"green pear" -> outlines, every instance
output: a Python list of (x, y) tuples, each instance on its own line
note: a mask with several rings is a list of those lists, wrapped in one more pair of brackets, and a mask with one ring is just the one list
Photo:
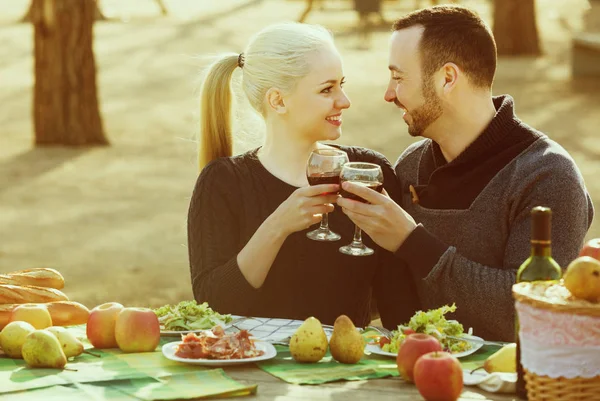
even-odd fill
[(27, 336), (22, 347), (22, 356), (28, 366), (35, 368), (53, 368), (62, 369), (66, 365), (67, 360), (60, 343), (54, 334), (46, 330), (36, 330)]
[(73, 334), (63, 327), (57, 326), (53, 326), (46, 329), (56, 336), (60, 343), (62, 347), (64, 353), (67, 358), (74, 357), (78, 356), (82, 354), (84, 350), (84, 346), (82, 342), (76, 338)]
[(486, 359), (484, 363), (484, 368), (486, 372), (491, 373), (495, 372), (516, 373), (516, 343), (511, 343), (504, 346)]
[(291, 338), (289, 347), (292, 357), (299, 362), (317, 362), (323, 358), (327, 351), (327, 337), (319, 320), (313, 317), (308, 317), (296, 331)]
[(0, 346), (8, 357), (13, 358), (22, 358), (21, 350), (26, 337), (31, 333), (35, 331), (35, 328), (30, 323), (23, 321), (13, 321), (6, 325), (0, 333)]
[(344, 315), (340, 315), (334, 323), (334, 328), (329, 345), (332, 357), (339, 362), (347, 364), (355, 364), (361, 359), (364, 353), (365, 342), (362, 336), (356, 329), (351, 319)]

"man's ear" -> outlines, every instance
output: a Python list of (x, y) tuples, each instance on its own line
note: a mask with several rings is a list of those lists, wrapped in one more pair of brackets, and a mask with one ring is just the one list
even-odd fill
[(443, 81), (442, 79), (442, 85), (443, 85), (442, 89), (444, 93), (448, 93), (453, 90), (459, 79), (462, 78), (462, 72), (456, 64), (448, 62), (441, 69)]
[(276, 88), (270, 88), (266, 94), (266, 100), (269, 108), (278, 114), (282, 114), (286, 113), (287, 109), (284, 101), (283, 96), (280, 90)]

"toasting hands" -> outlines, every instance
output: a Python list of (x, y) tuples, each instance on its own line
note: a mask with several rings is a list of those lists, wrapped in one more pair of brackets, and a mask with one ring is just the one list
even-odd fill
[(416, 227), (417, 225), (412, 217), (389, 197), (385, 191), (379, 193), (366, 187), (355, 184), (351, 182), (344, 182), (341, 187), (346, 191), (354, 194), (366, 200), (369, 203), (365, 203), (344, 198), (339, 198), (336, 203), (342, 207), (343, 212), (359, 227), (371, 237), (375, 243), (387, 250), (393, 252), (397, 250)]
[(334, 208), (333, 203), (335, 203), (338, 197), (339, 185), (335, 184), (323, 184), (318, 185), (303, 187), (296, 190), (275, 210), (271, 216), (277, 221), (277, 225), (282, 230), (284, 235), (286, 236), (294, 232), (300, 231), (320, 222), (323, 214), (332, 212)]

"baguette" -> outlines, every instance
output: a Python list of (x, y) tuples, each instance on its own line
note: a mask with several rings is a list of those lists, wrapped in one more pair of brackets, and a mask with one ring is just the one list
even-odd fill
[[(89, 315), (89, 311), (88, 308), (81, 304), (76, 302), (66, 301), (56, 301), (58, 302), (43, 303), (39, 305), (45, 305), (50, 313), (53, 326), (64, 326), (77, 325), (86, 323)], [(0, 330), (7, 324), (8, 324), (11, 312), (16, 307), (20, 304), (7, 304), (3, 305), (0, 305)]]
[(5, 274), (0, 274), (0, 284), (19, 285), (29, 285), (41, 287), (48, 287), (58, 289), (64, 288), (64, 284), (65, 282), (63, 277), (59, 272), (54, 269), (48, 268), (35, 268), (33, 269), (23, 270), (12, 272)]
[(35, 303), (42, 303), (58, 301), (68, 301), (68, 297), (59, 290), (53, 288), (49, 288), (33, 286), (19, 286), (4, 284), (0, 284), (0, 304), (12, 304)]

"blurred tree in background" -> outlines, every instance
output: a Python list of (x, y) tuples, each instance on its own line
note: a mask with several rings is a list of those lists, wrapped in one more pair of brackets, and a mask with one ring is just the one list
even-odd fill
[(35, 82), (34, 86), (33, 113), (36, 145), (65, 145), (69, 146), (108, 145), (104, 133), (97, 99), (96, 70), (93, 48), (93, 25), (97, 5), (94, 0), (33, 0), (31, 7), (31, 20), (34, 25)]
[(535, 7), (535, 0), (494, 0), (493, 7), (493, 33), (497, 43), (498, 55), (529, 55), (536, 56), (541, 54), (540, 44), (537, 25)]
[[(26, 13), (20, 20), (20, 22), (28, 22), (26, 23), (32, 22), (32, 16), (33, 4), (33, 0), (29, 7), (27, 12)], [(99, 0), (95, 0), (96, 4), (95, 15), (95, 19), (98, 20), (106, 20), (106, 18), (101, 11), (99, 5)]]

